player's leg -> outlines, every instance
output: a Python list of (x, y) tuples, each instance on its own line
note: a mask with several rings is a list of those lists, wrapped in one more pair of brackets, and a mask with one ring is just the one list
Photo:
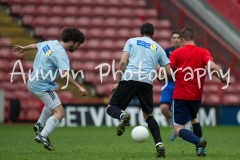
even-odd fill
[(40, 133), (43, 129), (47, 120), (52, 114), (52, 112), (48, 107), (44, 106), (44, 107), (39, 118), (37, 122), (34, 126), (35, 127), (33, 127), (36, 134), (36, 135)]
[(153, 109), (152, 90), (152, 85), (145, 83), (138, 82), (140, 83), (139, 87), (140, 89), (137, 94), (140, 104), (142, 108), (143, 114), (145, 120), (148, 125), (148, 127), (154, 140), (157, 152), (157, 157), (166, 157), (165, 153), (165, 149), (163, 145), (159, 126), (157, 122), (153, 116)]
[(170, 103), (162, 102), (161, 101), (160, 108), (161, 112), (165, 117), (167, 120), (169, 125), (172, 125), (172, 114), (170, 108), (171, 108), (171, 104)]
[(136, 94), (135, 85), (135, 81), (120, 81), (110, 100), (106, 111), (108, 115), (116, 119), (118, 119), (121, 121), (117, 128), (117, 135), (120, 136), (124, 133), (125, 129), (125, 126), (128, 125), (130, 118), (131, 118), (129, 113), (124, 112), (124, 111), (135, 95)]
[[(194, 133), (189, 130), (185, 129), (184, 126), (189, 120), (193, 114), (193, 112), (189, 110), (192, 106), (191, 102), (192, 103), (194, 103), (194, 102), (183, 100), (174, 100), (173, 111), (173, 118), (174, 130), (175, 134), (182, 138), (182, 139), (194, 144), (200, 148), (205, 148), (206, 146), (205, 142), (207, 142), (204, 139), (200, 138), (194, 134)], [(196, 110), (194, 112), (198, 113), (196, 111)], [(194, 121), (195, 117), (193, 120)], [(197, 115), (196, 113), (195, 115)]]
[(58, 125), (61, 120), (64, 116), (65, 113), (60, 101), (60, 100), (55, 91), (49, 91), (47, 92), (35, 93), (40, 100), (45, 104), (48, 109), (52, 111), (52, 116), (51, 116), (47, 119), (46, 124), (44, 128), (41, 132), (41, 133), (36, 136), (35, 139), (38, 143), (39, 142), (43, 143), (44, 147), (49, 150), (53, 150), (53, 148), (50, 141), (48, 137)]

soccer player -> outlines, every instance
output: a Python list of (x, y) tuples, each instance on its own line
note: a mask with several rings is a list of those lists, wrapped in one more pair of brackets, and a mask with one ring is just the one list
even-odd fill
[[(174, 51), (170, 57), (171, 66), (172, 70), (176, 71), (175, 77), (176, 79), (175, 83), (175, 87), (173, 95), (173, 110), (172, 108), (174, 130), (175, 134), (187, 141), (196, 145), (196, 151), (198, 156), (206, 156), (205, 148), (208, 142), (202, 137), (202, 130), (197, 115), (201, 102), (203, 92), (203, 88), (205, 77), (205, 75), (201, 77), (197, 75), (196, 69), (200, 69), (204, 70), (206, 65), (209, 65), (210, 69), (215, 72), (214, 73), (223, 83), (227, 83), (227, 79), (221, 76), (219, 67), (214, 63), (212, 58), (208, 50), (199, 47), (195, 45), (195, 33), (193, 29), (187, 27), (180, 31), (180, 37), (184, 46)], [(184, 125), (190, 120), (191, 120), (193, 131), (194, 132), (184, 129)], [(190, 76), (190, 68), (193, 72), (193, 77)], [(203, 70), (199, 73), (203, 75)], [(188, 69), (184, 71), (183, 70), (188, 67)], [(197, 85), (201, 82), (199, 86)], [(219, 75), (218, 77), (217, 72)]]
[(135, 95), (138, 98), (142, 109), (144, 118), (146, 120), (149, 129), (154, 139), (157, 152), (157, 157), (165, 157), (165, 150), (162, 141), (159, 127), (157, 122), (153, 116), (153, 110), (152, 85), (154, 77), (152, 70), (155, 70), (157, 63), (158, 63), (166, 69), (167, 75), (171, 76), (169, 61), (164, 50), (154, 41), (151, 39), (154, 33), (154, 29), (153, 25), (149, 23), (146, 23), (141, 26), (140, 31), (141, 37), (132, 38), (127, 41), (123, 50), (122, 55), (119, 66), (119, 70), (123, 73), (118, 72), (117, 77), (118, 83), (112, 86), (111, 91), (115, 90), (111, 98), (106, 111), (108, 115), (116, 119), (120, 119), (120, 123), (117, 128), (117, 135), (120, 136), (124, 133), (126, 124), (128, 125), (130, 118), (130, 114), (124, 112), (130, 102)]
[[(31, 75), (32, 80), (28, 80), (27, 86), (30, 93), (42, 101), (45, 105), (37, 122), (34, 126), (34, 130), (37, 134), (35, 138), (36, 141), (43, 144), (46, 149), (50, 150), (50, 151), (54, 149), (50, 142), (48, 137), (58, 125), (62, 118), (64, 117), (65, 113), (60, 100), (58, 96), (54, 90), (57, 88), (57, 84), (58, 83), (54, 82), (56, 78), (60, 76), (60, 75), (66, 79), (69, 78), (69, 82), (80, 91), (83, 97), (89, 93), (82, 87), (69, 75), (70, 65), (68, 56), (66, 52), (67, 51), (73, 52), (75, 50), (84, 42), (84, 35), (81, 31), (76, 28), (65, 28), (62, 33), (62, 41), (60, 42), (56, 40), (42, 42), (42, 43), (27, 45), (29, 46), (20, 46), (16, 45), (13, 47), (13, 51), (23, 53), (24, 51), (36, 49), (38, 50), (33, 65), (33, 71)], [(53, 74), (57, 73), (56, 77), (52, 79), (49, 74), (55, 75)], [(34, 77), (38, 75), (38, 78)]]
[[(174, 88), (174, 82), (171, 78), (170, 80), (169, 78), (167, 86), (162, 90), (160, 102), (160, 108), (162, 113), (165, 117), (170, 125), (172, 125), (172, 115), (171, 110), (172, 100), (172, 96)], [(178, 31), (173, 31), (171, 35), (171, 42), (173, 45), (173, 46), (166, 49), (165, 50), (166, 53), (168, 58), (169, 58), (172, 52), (176, 49), (181, 47), (181, 41), (179, 36), (180, 32)], [(170, 138), (171, 141), (174, 141), (176, 137), (177, 136), (173, 133)]]

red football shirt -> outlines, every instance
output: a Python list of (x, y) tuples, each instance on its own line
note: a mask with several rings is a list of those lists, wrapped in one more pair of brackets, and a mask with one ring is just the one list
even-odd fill
[[(175, 77), (176, 81), (175, 82), (175, 86), (173, 95), (173, 99), (190, 100), (199, 100), (202, 98), (204, 81), (205, 79), (205, 75), (201, 77), (197, 75), (197, 70), (195, 69), (204, 69), (207, 64), (209, 60), (213, 62), (213, 59), (210, 54), (208, 50), (199, 47), (194, 45), (186, 45), (176, 50), (171, 54), (170, 59), (171, 63), (170, 64), (172, 70), (176, 72)], [(200, 75), (204, 73), (204, 71), (198, 71)]]

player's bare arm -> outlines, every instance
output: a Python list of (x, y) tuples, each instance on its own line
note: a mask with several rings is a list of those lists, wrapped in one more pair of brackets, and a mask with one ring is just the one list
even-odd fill
[(37, 49), (37, 44), (29, 44), (31, 45), (24, 46), (14, 45), (13, 48), (14, 53), (15, 52), (22, 53), (28, 50), (33, 50)]
[(212, 73), (217, 77), (217, 78), (221, 80), (221, 82), (226, 84), (228, 84), (226, 83), (231, 84), (231, 80), (230, 79), (228, 83), (227, 78), (228, 77), (222, 77), (222, 75), (220, 73), (220, 68), (213, 62), (211, 61), (209, 62), (210, 66), (210, 70), (213, 71), (217, 71)]
[[(86, 89), (82, 87), (73, 79), (71, 75), (69, 75), (69, 82), (75, 87), (82, 93), (81, 96), (86, 96), (88, 93)], [(67, 74), (65, 73), (68, 71), (62, 71), (62, 75), (66, 75), (62, 78), (67, 78)]]
[[(124, 72), (126, 68), (129, 56), (129, 53), (127, 52), (123, 52), (122, 55), (119, 65), (119, 69), (122, 73), (121, 74), (119, 71), (117, 74), (117, 82), (119, 82), (121, 79), (122, 78), (122, 74), (123, 72), (124, 74)], [(117, 88), (118, 84), (118, 83), (115, 84), (111, 87), (110, 93), (111, 92), (113, 91)]]
[(172, 79), (172, 74), (170, 66), (170, 64), (168, 64), (164, 66), (164, 69), (166, 73), (167, 77), (166, 78), (164, 75), (164, 73), (161, 73), (161, 78), (162, 78), (161, 80), (158, 76), (157, 78), (157, 81), (160, 82), (160, 83), (165, 81), (167, 79), (165, 78), (169, 79)]

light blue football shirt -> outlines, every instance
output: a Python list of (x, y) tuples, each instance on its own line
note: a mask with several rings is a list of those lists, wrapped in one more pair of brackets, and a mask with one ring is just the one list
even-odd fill
[[(146, 37), (135, 37), (137, 38), (132, 38), (127, 41), (123, 50), (123, 51), (128, 52), (129, 52), (129, 57), (127, 65), (123, 77), (122, 75), (122, 80), (131, 80), (143, 82), (147, 83), (152, 84), (155, 77), (154, 69), (155, 71), (158, 62), (160, 66), (164, 66), (170, 63), (170, 62), (164, 50), (154, 41), (150, 38)], [(158, 70), (157, 73), (158, 75)]]
[[(40, 43), (37, 44), (38, 50), (33, 65), (33, 71), (31, 74), (31, 79), (34, 79), (32, 80), (28, 79), (28, 87), (29, 87), (35, 91), (40, 92), (42, 91), (55, 90), (58, 86), (56, 82), (54, 82), (60, 75), (59, 69), (62, 70), (70, 70), (70, 66), (69, 59), (65, 50), (59, 42), (59, 41), (55, 40), (53, 41), (47, 41)], [(38, 80), (36, 77), (34, 76), (38, 76)], [(52, 74), (52, 78), (51, 76), (50, 74)]]

